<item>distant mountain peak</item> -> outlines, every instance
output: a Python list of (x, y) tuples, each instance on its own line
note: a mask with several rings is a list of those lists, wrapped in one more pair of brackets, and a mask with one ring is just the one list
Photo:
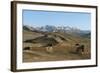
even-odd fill
[(32, 31), (45, 32), (62, 32), (72, 34), (78, 36), (84, 36), (85, 34), (85, 36), (91, 33), (88, 29), (88, 31), (86, 30), (82, 30), (75, 27), (65, 26), (55, 26), (51, 25), (41, 26), (43, 27), (39, 26), (41, 27), (37, 27), (26, 25), (24, 25), (23, 28), (25, 30)]

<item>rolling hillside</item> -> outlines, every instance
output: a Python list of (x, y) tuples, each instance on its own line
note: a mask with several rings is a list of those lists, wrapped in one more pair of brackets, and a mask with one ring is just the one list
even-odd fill
[[(90, 51), (91, 50), (90, 47), (90, 34), (84, 33), (83, 32), (79, 34), (80, 33), (76, 33), (80, 31), (75, 32), (74, 30), (74, 32), (70, 31), (66, 32), (60, 31), (61, 32), (56, 31), (56, 32), (51, 31), (53, 32), (49, 32), (46, 30), (47, 31), (36, 30), (36, 29), (31, 27), (31, 28), (24, 26), (23, 29), (23, 62), (27, 62), (40, 61), (47, 61), (62, 60), (70, 60), (85, 59), (89, 59), (91, 54)], [(85, 49), (86, 53), (85, 55), (82, 55), (75, 53), (75, 44), (78, 44), (76, 43), (83, 44), (85, 45)], [(52, 42), (53, 46), (52, 44), (53, 49), (53, 53), (50, 53), (46, 52), (46, 50), (47, 44), (51, 44)], [(24, 50), (25, 47), (33, 47), (29, 50)]]

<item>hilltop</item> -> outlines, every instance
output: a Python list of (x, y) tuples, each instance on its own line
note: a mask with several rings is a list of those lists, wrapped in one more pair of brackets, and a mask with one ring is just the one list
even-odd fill
[[(79, 29), (73, 28), (67, 26), (66, 28), (64, 27), (56, 27), (52, 26), (38, 27), (23, 26), (23, 53), (24, 53), (23, 57), (23, 61), (26, 62), (41, 61), (46, 61), (61, 60), (70, 60), (85, 59), (89, 59), (90, 57), (90, 41), (91, 43), (90, 36), (90, 31), (84, 31)], [(81, 55), (77, 55), (79, 54), (74, 53), (75, 49), (75, 47), (74, 49), (76, 43), (83, 44), (85, 45), (85, 51), (89, 52), (83, 56)], [(46, 52), (46, 48), (48, 43), (52, 43), (53, 45), (54, 52), (52, 53), (51, 54)], [(24, 48), (26, 47), (30, 47), (31, 45), (32, 49), (28, 51), (25, 51)]]

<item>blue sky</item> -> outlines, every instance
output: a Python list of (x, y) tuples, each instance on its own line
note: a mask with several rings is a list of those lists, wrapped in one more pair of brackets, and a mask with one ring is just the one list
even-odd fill
[(22, 16), (23, 20), (23, 25), (36, 26), (36, 27), (48, 25), (59, 26), (67, 26), (74, 27), (78, 28), (82, 30), (90, 30), (91, 28), (91, 14), (90, 13), (86, 13), (72, 12), (57, 12), (51, 11), (53, 12), (49, 11), (37, 11), (27, 10), (23, 10), (23, 18)]

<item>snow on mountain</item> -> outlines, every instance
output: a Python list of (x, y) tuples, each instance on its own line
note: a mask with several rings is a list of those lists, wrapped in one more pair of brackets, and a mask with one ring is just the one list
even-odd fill
[(67, 27), (63, 26), (56, 26), (58, 27), (54, 26), (48, 25), (40, 27), (37, 27), (25, 25), (23, 27), (25, 30), (36, 31), (49, 32), (61, 32), (73, 34), (83, 36), (85, 34), (90, 34), (90, 31), (88, 30), (83, 30), (73, 27), (65, 26)]

